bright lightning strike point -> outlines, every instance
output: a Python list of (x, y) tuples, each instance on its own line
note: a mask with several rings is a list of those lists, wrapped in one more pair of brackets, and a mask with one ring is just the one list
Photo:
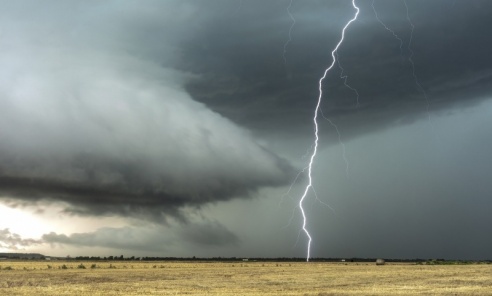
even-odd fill
[(312, 241), (312, 237), (307, 229), (307, 218), (303, 207), (303, 203), (310, 189), (312, 189), (312, 166), (317, 153), (317, 150), (319, 138), (318, 134), (319, 130), (317, 120), (318, 115), (323, 94), (322, 89), (322, 84), (327, 75), (328, 72), (332, 69), (336, 62), (336, 53), (341, 44), (343, 43), (344, 39), (345, 32), (349, 25), (357, 19), (359, 13), (359, 9), (356, 5), (354, 0), (352, 0), (352, 5), (356, 11), (355, 16), (349, 21), (348, 21), (342, 30), (341, 38), (331, 53), (332, 57), (332, 62), (330, 66), (326, 68), (323, 75), (319, 81), (319, 95), (314, 113), (313, 122), (314, 122), (315, 132), (314, 131), (315, 138), (313, 152), (310, 158), (308, 169), (308, 184), (305, 189), (304, 192), (299, 201), (299, 206), (302, 214), (303, 220), (302, 229), (305, 233), (308, 238), (307, 255), (306, 261), (309, 261), (310, 255), (310, 250)]

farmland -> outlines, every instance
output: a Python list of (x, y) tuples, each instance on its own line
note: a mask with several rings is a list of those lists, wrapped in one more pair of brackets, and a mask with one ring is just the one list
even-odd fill
[(433, 295), (480, 295), (492, 293), (492, 264), (453, 265), (422, 265), (393, 263), (378, 267), (373, 263), (260, 262), (171, 262), (117, 261), (113, 262), (41, 261), (2, 261), (0, 265), (0, 295), (201, 295), (205, 294), (216, 295), (414, 295), (422, 294)]

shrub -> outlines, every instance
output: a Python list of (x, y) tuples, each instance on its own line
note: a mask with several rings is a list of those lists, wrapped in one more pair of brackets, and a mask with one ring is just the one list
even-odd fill
[(61, 267), (61, 269), (68, 269), (68, 268), (64, 263)]
[(86, 268), (82, 263), (78, 265), (77, 268), (80, 269), (86, 269)]
[(96, 264), (92, 264), (91, 267), (91, 269), (93, 269), (97, 268), (97, 265)]

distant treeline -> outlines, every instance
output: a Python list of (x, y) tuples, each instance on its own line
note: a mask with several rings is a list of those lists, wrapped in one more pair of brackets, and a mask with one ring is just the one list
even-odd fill
[[(81, 261), (159, 261), (191, 261), (214, 262), (245, 262), (243, 261), (252, 262), (305, 262), (307, 258), (293, 257), (281, 257), (273, 258), (255, 257), (251, 258), (235, 257), (157, 257), (134, 257), (136, 256), (127, 257), (121, 256), (96, 257), (92, 256), (79, 256), (72, 258), (63, 258), (65, 259), (69, 259)], [(383, 259), (387, 262), (411, 263), (424, 264), (455, 264), (492, 263), (492, 260), (456, 260), (434, 259), (393, 259)], [(309, 262), (347, 262), (345, 263), (354, 262), (376, 262), (377, 258), (360, 258), (356, 257), (354, 258), (310, 258)]]
[[(82, 256), (70, 257), (72, 256), (62, 257), (47, 256), (37, 253), (0, 253), (0, 259), (41, 260), (65, 260), (88, 261), (191, 261), (214, 262), (242, 262), (246, 261), (251, 262), (305, 262), (307, 258), (295, 257), (279, 257), (275, 258), (253, 257), (245, 258), (247, 257), (171, 257), (138, 257), (134, 256), (126, 257), (122, 255), (116, 256), (108, 256), (104, 257), (98, 256)], [(410, 263), (438, 265), (441, 264), (463, 264), (484, 263), (491, 264), (492, 260), (456, 260), (434, 259), (422, 259), (418, 258), (414, 259), (392, 259), (382, 258), (386, 262), (391, 262)], [(379, 258), (364, 258), (354, 257), (352, 258), (310, 258), (309, 262), (343, 262), (347, 263), (352, 262), (374, 262)]]
[(0, 253), (0, 259), (4, 258), (5, 259), (44, 259), (47, 257), (43, 255), (38, 253)]

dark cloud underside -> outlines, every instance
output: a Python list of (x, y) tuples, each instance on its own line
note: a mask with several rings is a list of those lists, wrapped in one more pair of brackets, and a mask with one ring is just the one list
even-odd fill
[[(375, 1), (375, 7), (381, 20), (403, 40), (402, 50), (398, 40), (376, 20), (370, 1), (361, 2), (359, 19), (347, 31), (346, 38), (338, 53), (339, 60), (350, 85), (358, 90), (360, 106), (356, 105), (356, 95), (343, 85), (340, 68), (335, 67), (325, 81), (323, 89), (325, 94), (322, 107), (324, 114), (342, 123), (347, 138), (384, 128), (398, 122), (413, 122), (415, 118), (425, 117), (426, 110), (435, 111), (476, 102), (475, 97), (483, 97), (492, 91), (492, 65), (488, 54), (492, 49), (488, 31), (492, 24), (488, 13), (492, 8), (492, 3), (478, 0), (472, 4), (462, 1), (432, 1), (407, 1), (411, 22), (407, 21), (404, 1)], [(323, 71), (331, 62), (331, 51), (340, 36), (341, 26), (354, 14), (349, 1), (343, 3), (324, 2), (295, 3), (291, 10), (297, 21), (286, 53), (287, 65), (283, 63), (282, 55), (290, 20), (280, 8), (267, 6), (260, 16), (246, 9), (238, 14), (228, 26), (221, 26), (233, 16), (219, 15), (208, 25), (197, 32), (185, 47), (195, 52), (186, 56), (188, 69), (194, 69), (202, 74), (201, 79), (188, 83), (187, 89), (194, 98), (205, 103), (234, 121), (260, 132), (287, 132), (310, 129), (312, 110), (317, 98), (317, 82)], [(410, 58), (414, 61), (416, 78), (427, 94), (426, 98), (414, 79)], [(415, 26), (411, 42), (411, 23)]]
[[(260, 187), (284, 185), (291, 180), (292, 168), (288, 163), (258, 143), (248, 131), (192, 99), (184, 89), (184, 84), (194, 76), (164, 64), (178, 55), (173, 49), (187, 28), (171, 31), (168, 26), (185, 21), (197, 12), (196, 3), (183, 3), (173, 6), (169, 3), (156, 2), (157, 7), (170, 14), (165, 18), (153, 10), (130, 3), (115, 5), (111, 2), (99, 3), (73, 2), (60, 5), (56, 1), (40, 6), (27, 1), (0, 3), (2, 18), (0, 89), (0, 197), (25, 201), (59, 201), (68, 204), (67, 211), (89, 215), (113, 214), (158, 216), (162, 213), (181, 216), (180, 209), (185, 206), (197, 207), (207, 203), (248, 196)], [(155, 41), (155, 35), (163, 34), (163, 40)]]

